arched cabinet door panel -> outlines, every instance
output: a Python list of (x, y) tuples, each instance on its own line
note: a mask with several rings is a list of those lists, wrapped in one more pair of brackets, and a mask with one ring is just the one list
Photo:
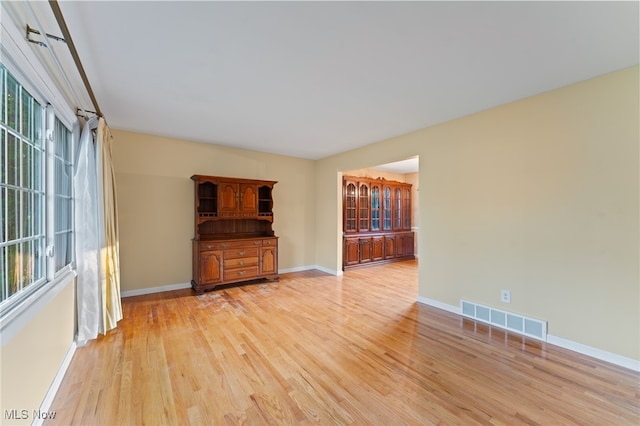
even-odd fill
[(383, 190), (383, 230), (392, 230), (392, 191), (389, 186), (385, 186)]
[(402, 191), (400, 187), (395, 187), (393, 193), (393, 214), (392, 212), (393, 220), (393, 230), (400, 230), (402, 227)]
[(234, 183), (222, 182), (219, 186), (219, 214), (222, 216), (237, 216), (239, 203), (238, 184)]
[(412, 217), (412, 213), (411, 186), (405, 186), (403, 190), (402, 201), (403, 204), (402, 209), (402, 224), (403, 222), (402, 230), (411, 230)]
[(351, 238), (344, 238), (343, 255), (343, 264), (346, 266), (351, 266), (358, 265), (360, 261), (359, 256), (359, 246), (360, 248), (359, 240), (356, 236)]
[(200, 273), (200, 282), (207, 284), (218, 283), (222, 281), (222, 267), (223, 263), (221, 251), (206, 251), (200, 253), (200, 262), (201, 266)]
[(369, 188), (368, 184), (360, 182), (358, 192), (358, 232), (365, 232), (369, 231), (369, 222), (370, 210), (369, 201), (370, 197), (369, 192)]
[(277, 247), (264, 247), (261, 249), (260, 264), (260, 274), (265, 275), (276, 273), (277, 269)]
[(371, 246), (372, 261), (379, 261), (384, 259), (384, 236), (373, 236), (371, 239), (372, 248)]
[(240, 184), (239, 187), (240, 200), (238, 209), (241, 217), (245, 218), (250, 217), (258, 217), (258, 200), (257, 189), (256, 185), (252, 184)]
[(371, 207), (370, 211), (371, 219), (371, 225), (370, 227), (371, 231), (380, 231), (381, 222), (381, 215), (380, 200), (381, 194), (379, 185), (371, 185), (371, 192), (370, 203)]
[(346, 182), (344, 186), (343, 199), (343, 212), (344, 224), (343, 226), (344, 232), (357, 232), (357, 182)]

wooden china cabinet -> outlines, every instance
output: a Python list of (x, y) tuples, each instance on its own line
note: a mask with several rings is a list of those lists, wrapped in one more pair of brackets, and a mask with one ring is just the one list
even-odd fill
[(343, 270), (366, 265), (388, 262), (407, 260), (415, 258), (414, 245), (414, 234), (411, 230), (411, 184), (377, 178), (343, 176)]
[(272, 191), (276, 181), (269, 181), (210, 176), (195, 175), (191, 177), (195, 184), (195, 236), (192, 241), (193, 271), (192, 288), (199, 294), (223, 284), (227, 284), (259, 279), (278, 280), (278, 238), (272, 229), (273, 217), (273, 206)]

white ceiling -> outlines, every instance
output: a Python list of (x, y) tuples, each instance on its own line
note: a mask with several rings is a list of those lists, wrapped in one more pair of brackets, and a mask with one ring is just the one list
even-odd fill
[[(60, 1), (60, 6), (102, 111), (113, 128), (312, 159), (318, 159), (610, 72), (639, 63), (638, 1), (624, 2), (185, 2), (96, 2)], [(50, 33), (59, 34), (46, 2), (31, 2)], [(80, 81), (70, 64), (74, 81)], [(88, 102), (82, 107), (93, 109)]]
[(407, 159), (393, 162), (385, 164), (372, 167), (373, 169), (392, 172), (402, 174), (414, 173), (419, 171), (419, 159), (418, 156)]

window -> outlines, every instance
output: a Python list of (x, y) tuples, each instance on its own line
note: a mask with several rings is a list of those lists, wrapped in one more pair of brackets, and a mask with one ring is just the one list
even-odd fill
[(73, 222), (72, 217), (73, 213), (72, 194), (72, 190), (73, 166), (71, 154), (72, 150), (70, 131), (56, 117), (55, 122), (55, 228), (55, 268), (56, 272), (60, 270), (71, 263), (73, 259)]
[[(45, 139), (46, 122), (44, 104), (35, 99), (4, 66), (0, 63), (0, 312), (4, 313), (47, 282), (47, 277), (53, 277), (55, 273), (71, 263), (73, 259), (72, 181), (73, 157), (71, 132), (56, 117), (53, 132), (55, 151), (48, 160)], [(49, 162), (51, 167), (56, 166), (51, 176), (55, 180), (54, 199), (47, 205), (47, 181), (46, 170)], [(46, 257), (48, 240), (53, 247), (55, 262), (48, 266)], [(47, 231), (46, 226), (47, 214), (53, 218), (54, 229)]]

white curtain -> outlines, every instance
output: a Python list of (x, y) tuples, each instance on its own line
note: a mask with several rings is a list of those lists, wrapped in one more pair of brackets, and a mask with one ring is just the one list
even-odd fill
[(75, 236), (77, 279), (77, 309), (78, 327), (76, 341), (80, 346), (115, 327), (122, 316), (120, 296), (117, 222), (115, 198), (115, 188), (111, 163), (111, 135), (103, 118), (94, 118), (86, 121), (81, 134), (73, 182), (75, 191), (74, 215), (76, 231)]
[(111, 152), (112, 148), (112, 135), (104, 119), (100, 117), (97, 135), (97, 156), (99, 160), (98, 168), (101, 174), (97, 177), (101, 185), (101, 195), (99, 209), (100, 249), (100, 272), (102, 304), (102, 333), (114, 328), (122, 317), (122, 312), (120, 292), (119, 237), (116, 196), (116, 185)]

